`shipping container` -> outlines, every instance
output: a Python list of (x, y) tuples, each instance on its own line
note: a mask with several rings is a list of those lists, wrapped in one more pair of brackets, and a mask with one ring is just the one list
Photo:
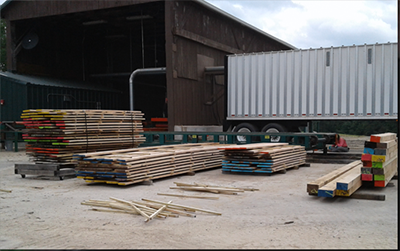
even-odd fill
[(266, 131), (270, 132), (297, 131), (299, 127), (306, 126), (311, 121), (334, 120), (398, 120), (398, 47), (397, 43), (370, 44), (300, 50), (292, 50), (243, 54), (226, 55), (225, 70), (226, 101), (227, 103), (224, 130), (245, 131)]

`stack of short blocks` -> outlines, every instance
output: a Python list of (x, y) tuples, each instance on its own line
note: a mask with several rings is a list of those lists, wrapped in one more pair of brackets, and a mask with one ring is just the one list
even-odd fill
[(375, 134), (371, 135), (369, 141), (365, 141), (364, 148), (364, 152), (362, 155), (361, 159), (363, 163), (363, 167), (361, 169), (361, 177), (362, 181), (372, 181), (375, 187), (386, 187), (386, 186), (397, 172), (398, 168), (397, 154), (398, 150), (398, 140), (395, 133), (383, 133), (381, 134)]

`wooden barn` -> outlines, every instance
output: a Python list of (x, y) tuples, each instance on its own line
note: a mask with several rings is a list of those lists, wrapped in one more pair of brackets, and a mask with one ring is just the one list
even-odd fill
[[(68, 81), (85, 82), (103, 89), (111, 89), (124, 94), (119, 98), (117, 108), (123, 110), (142, 110), (147, 120), (154, 117), (168, 117), (168, 130), (173, 131), (175, 125), (222, 125), (225, 106), (223, 73), (224, 59), (227, 54), (295, 49), (295, 47), (268, 34), (236, 18), (202, 0), (182, 1), (133, 0), (113, 1), (96, 0), (70, 1), (45, 1), (37, 0), (21, 1), (7, 0), (1, 7), (1, 18), (6, 21), (7, 31), (7, 72), (19, 75), (58, 79)], [(0, 97), (6, 101), (0, 109), (7, 109), (7, 97)], [(114, 109), (116, 105), (102, 109)], [(25, 107), (34, 109), (39, 107)]]

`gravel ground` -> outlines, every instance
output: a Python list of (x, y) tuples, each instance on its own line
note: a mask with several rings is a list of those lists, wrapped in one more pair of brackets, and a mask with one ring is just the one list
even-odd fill
[[(194, 176), (182, 175), (156, 180), (150, 185), (141, 184), (122, 186), (91, 183), (75, 178), (61, 180), (27, 175), (24, 179), (14, 173), (14, 164), (29, 160), (24, 152), (3, 152), (0, 152), (0, 188), (11, 192), (0, 192), (0, 249), (295, 249), (398, 249), (398, 181), (393, 179), (386, 188), (372, 188), (362, 187), (357, 192), (366, 192), (374, 194), (385, 194), (385, 201), (344, 198), (346, 197), (323, 198), (308, 195), (306, 188), (307, 182), (314, 180), (344, 165), (342, 164), (323, 164), (313, 163), (308, 167), (288, 170), (285, 174), (275, 173), (269, 176), (232, 174), (224, 174), (219, 168), (197, 172)], [(141, 215), (134, 215), (92, 211), (89, 206), (80, 205), (86, 199), (109, 200), (110, 196), (126, 200), (154, 199), (214, 211), (223, 214), (219, 216), (198, 212), (195, 218), (181, 216), (177, 218), (156, 219), (146, 223)], [(180, 193), (186, 195), (216, 195), (196, 192), (172, 190), (173, 182), (200, 183), (212, 185), (256, 188), (260, 191), (248, 191), (235, 195), (218, 195), (219, 199), (215, 200), (161, 196), (156, 193)]]

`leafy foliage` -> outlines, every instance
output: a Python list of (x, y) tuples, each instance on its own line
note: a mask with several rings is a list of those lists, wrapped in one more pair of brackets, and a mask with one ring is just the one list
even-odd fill
[(393, 121), (375, 120), (373, 121), (319, 121), (313, 122), (313, 126), (314, 130), (321, 132), (334, 132), (343, 134), (356, 135), (360, 135), (369, 136), (372, 134), (384, 133), (389, 132), (394, 133), (398, 133), (399, 126), (398, 121)]

